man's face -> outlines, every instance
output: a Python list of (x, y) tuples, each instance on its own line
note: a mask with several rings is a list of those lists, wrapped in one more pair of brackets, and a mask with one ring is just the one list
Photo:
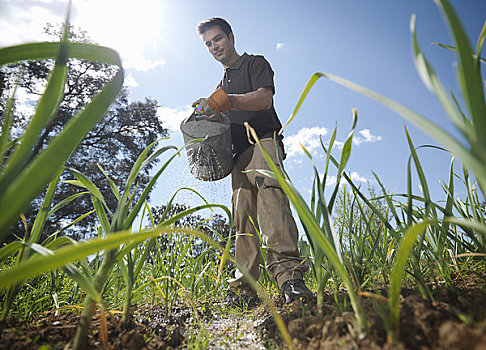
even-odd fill
[(202, 39), (209, 51), (217, 61), (221, 62), (224, 65), (229, 65), (238, 56), (234, 47), (234, 38), (231, 32), (228, 36), (219, 26), (215, 26), (206, 30), (202, 36)]

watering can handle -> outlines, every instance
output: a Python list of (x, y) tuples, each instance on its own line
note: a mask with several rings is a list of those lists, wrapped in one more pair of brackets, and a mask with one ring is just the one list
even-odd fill
[[(188, 122), (191, 121), (198, 121), (205, 120), (217, 122), (220, 118), (219, 117), (215, 117), (211, 118), (205, 114), (199, 114), (197, 113), (198, 109), (200, 112), (200, 109), (196, 108), (200, 105), (198, 105), (197, 104), (192, 113), (186, 121)], [(220, 114), (223, 115), (223, 113)]]
[(206, 119), (207, 120), (211, 120), (211, 118), (204, 113), (201, 106), (198, 104), (196, 104), (194, 110), (193, 114), (194, 116), (194, 120), (197, 121)]
[(203, 117), (198, 115), (195, 110), (191, 113), (191, 114), (186, 120), (185, 122), (199, 121), (203, 119)]
[(205, 118), (209, 118), (204, 112), (201, 106), (202, 105), (196, 104), (195, 106), (195, 110), (196, 116), (204, 117)]
[[(192, 120), (197, 121), (204, 120), (215, 121), (220, 118), (213, 116), (212, 118), (207, 115), (203, 112), (202, 111), (202, 109), (199, 104), (197, 104), (194, 109), (193, 113), (189, 119), (192, 121)], [(201, 112), (202, 114), (201, 114), (197, 112)]]

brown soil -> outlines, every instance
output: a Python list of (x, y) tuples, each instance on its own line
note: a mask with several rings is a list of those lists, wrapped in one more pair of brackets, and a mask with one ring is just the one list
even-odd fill
[[(320, 314), (314, 303), (304, 304), (298, 301), (286, 306), (280, 296), (274, 299), (298, 350), (305, 349), (418, 349), (422, 350), (433, 349), (486, 349), (486, 278), (473, 275), (469, 277), (456, 280), (453, 288), (449, 287), (436, 288), (434, 292), (435, 301), (422, 300), (413, 290), (404, 290), (401, 305), (400, 334), (398, 344), (393, 345), (388, 343), (383, 320), (377, 312), (376, 304), (385, 308), (379, 301), (371, 299), (363, 300), (363, 308), (368, 322), (369, 330), (368, 336), (357, 329), (352, 312), (341, 312), (337, 307), (332, 296), (328, 297)], [(163, 308), (155, 306), (138, 306), (133, 308), (134, 322), (130, 330), (122, 330), (119, 313), (107, 315), (108, 341), (104, 347), (100, 340), (99, 333), (102, 323), (99, 313), (93, 320), (89, 336), (90, 348), (121, 349), (181, 349), (186, 347), (185, 334), (185, 324), (192, 324), (191, 309), (173, 309), (170, 317), (166, 317)], [(0, 349), (37, 349), (40, 345), (48, 344), (50, 349), (69, 349), (76, 329), (78, 313), (60, 313), (56, 315), (52, 313), (39, 316), (29, 324), (9, 317), (0, 336)], [(263, 342), (268, 348), (285, 347), (267, 308), (262, 305), (253, 310), (255, 329), (247, 331), (262, 333)], [(247, 345), (234, 347), (235, 343), (222, 348), (252, 348)], [(227, 317), (228, 326), (224, 333), (228, 333), (233, 318)], [(205, 322), (215, 316), (207, 315)], [(211, 336), (218, 337), (218, 333)]]
[[(107, 344), (103, 344), (100, 337), (100, 329), (102, 329), (102, 319), (100, 314), (95, 316), (90, 327), (89, 336), (89, 344), (92, 349), (135, 349), (139, 350), (166, 349), (173, 349), (180, 348), (184, 344), (185, 322), (190, 318), (190, 310), (173, 309), (169, 317), (166, 317), (163, 308), (155, 306), (145, 307), (133, 307), (134, 322), (129, 329), (122, 329), (120, 312), (106, 315), (108, 336)], [(50, 313), (46, 315), (39, 316), (31, 323), (20, 322), (14, 318), (9, 318), (0, 337), (0, 349), (18, 350), (23, 349), (36, 349), (40, 346), (46, 344), (52, 349), (72, 349), (72, 340), (76, 332), (79, 315), (74, 313), (61, 313), (57, 315)]]
[[(390, 349), (433, 350), (438, 349), (459, 350), (486, 350), (486, 283), (485, 276), (472, 276), (466, 279), (458, 279), (452, 287), (437, 288), (434, 292), (435, 301), (423, 300), (415, 291), (403, 290), (401, 295), (406, 295), (401, 301), (399, 342), (393, 345), (387, 342), (387, 334), (382, 317), (376, 312), (378, 304), (386, 311), (386, 305), (376, 300), (363, 300), (362, 304), (369, 328), (368, 337), (356, 327), (353, 312), (339, 312), (332, 296), (327, 298), (321, 313), (318, 312), (316, 305), (307, 304), (297, 301), (289, 305), (283, 305), (283, 300), (276, 300), (291, 337), (298, 350), (302, 349), (341, 349)], [(268, 310), (262, 309), (259, 316), (265, 319), (259, 326), (265, 337), (280, 346), (285, 347)]]

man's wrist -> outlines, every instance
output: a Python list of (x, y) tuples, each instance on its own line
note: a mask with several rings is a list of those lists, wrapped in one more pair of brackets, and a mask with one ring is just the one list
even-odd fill
[(232, 109), (239, 109), (239, 100), (237, 95), (233, 94), (228, 94), (228, 98), (229, 98), (232, 104)]
[(211, 109), (212, 109), (217, 113), (215, 114), (219, 114), (222, 112), (229, 110), (233, 108), (233, 104), (231, 100), (224, 90), (220, 88), (211, 94), (207, 101), (207, 103)]

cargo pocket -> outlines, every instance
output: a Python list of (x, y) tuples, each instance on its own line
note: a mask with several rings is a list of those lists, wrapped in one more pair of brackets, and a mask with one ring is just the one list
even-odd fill
[[(282, 170), (280, 165), (283, 159), (283, 149), (280, 143), (277, 141), (277, 150), (273, 139), (268, 138), (261, 141), (263, 147), (270, 156), (274, 164), (281, 170)], [(277, 179), (264, 175), (260, 173), (257, 173), (256, 178), (256, 183), (259, 188), (265, 188), (272, 187), (281, 188), (281, 187)], [(258, 152), (258, 159), (255, 160), (255, 169), (263, 169), (271, 171), (271, 169), (261, 151)]]

